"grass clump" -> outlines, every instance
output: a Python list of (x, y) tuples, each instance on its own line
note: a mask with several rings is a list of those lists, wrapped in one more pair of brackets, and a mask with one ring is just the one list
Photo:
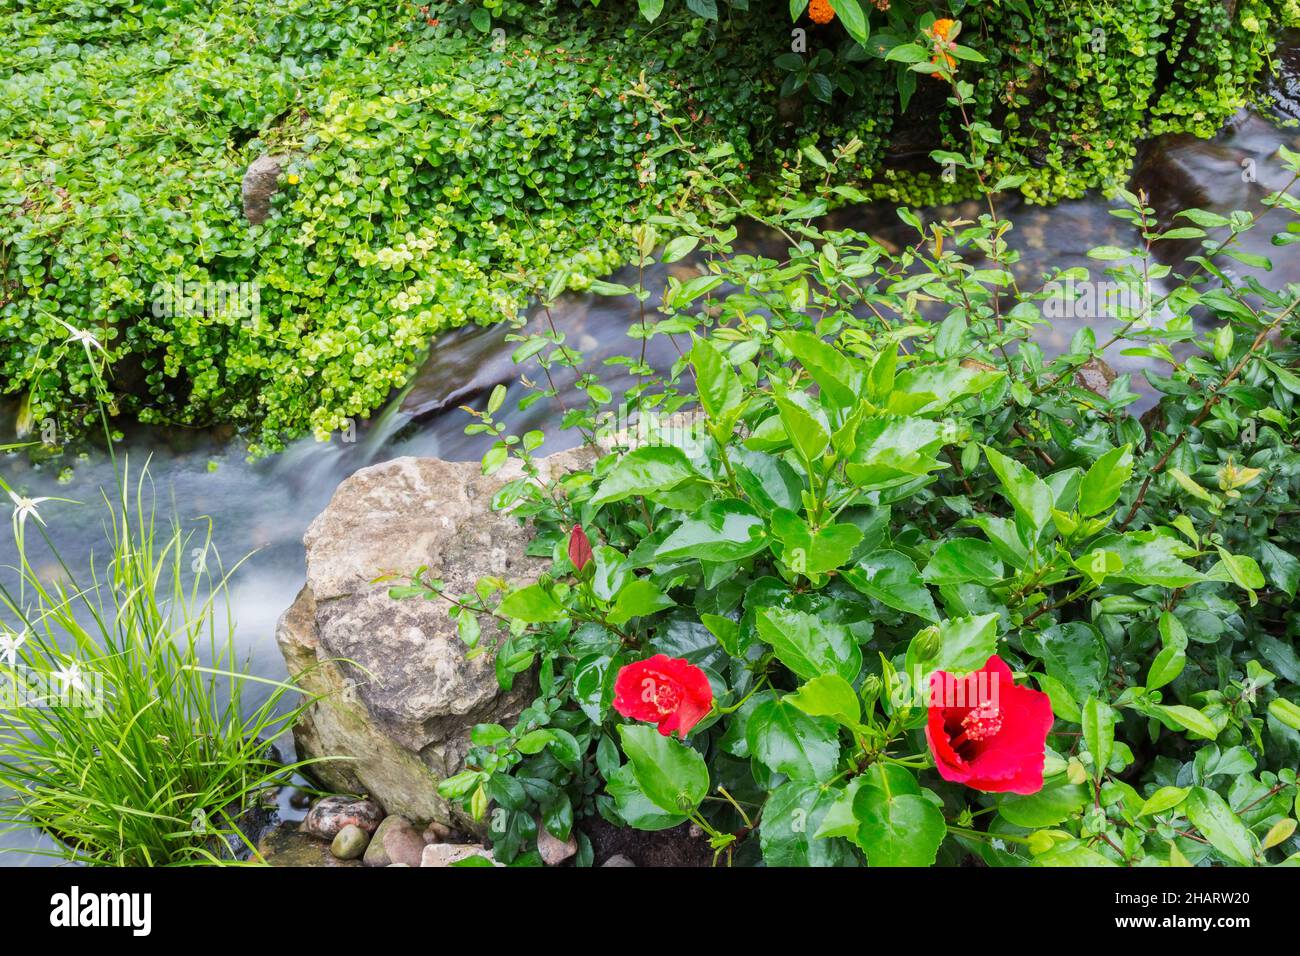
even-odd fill
[[(58, 840), (54, 854), (89, 865), (146, 866), (224, 863), (253, 854), (252, 838), (240, 829), (240, 817), (274, 788), (287, 783), (294, 767), (280, 764), (272, 742), (296, 719), (300, 709), (289, 704), (290, 685), (250, 677), (237, 659), (227, 589), (209, 525), (198, 534), (157, 521), (146, 467), (133, 479), (124, 464), (116, 500), (106, 499), (107, 560), (94, 562), (84, 582), (56, 552), (43, 524), (50, 499), (22, 499), (0, 478), (0, 487), (16, 500), (13, 524), (19, 558), (16, 580), (0, 585), (0, 829), (38, 827)], [(33, 564), (33, 532), (49, 543), (54, 563)], [(253, 679), (271, 690), (260, 703), (249, 702), (245, 682)]]

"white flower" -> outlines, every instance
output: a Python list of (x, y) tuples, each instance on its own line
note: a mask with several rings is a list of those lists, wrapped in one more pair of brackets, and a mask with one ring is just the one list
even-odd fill
[(27, 638), (26, 632), (17, 634), (5, 630), (0, 636), (0, 656), (3, 656), (10, 668), (14, 668), (17, 651), (25, 642)]
[(101, 343), (88, 331), (78, 329), (61, 319), (56, 320), (70, 332), (68, 342), (77, 341), (89, 350), (91, 348), (95, 348), (102, 352), (105, 351)]
[(40, 516), (37, 509), (40, 504), (51, 499), (47, 497), (28, 498), (18, 495), (11, 490), (7, 492), (14, 505), (13, 522), (16, 536), (21, 537), (28, 516), (34, 517), (38, 523), (45, 525), (44, 521)]
[(78, 664), (75, 660), (69, 665), (61, 668), (55, 672), (54, 677), (62, 686), (65, 692), (73, 689), (84, 692), (86, 688), (82, 679), (82, 674)]

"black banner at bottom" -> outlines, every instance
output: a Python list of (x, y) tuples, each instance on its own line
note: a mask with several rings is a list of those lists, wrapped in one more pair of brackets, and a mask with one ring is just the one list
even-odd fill
[(1005, 940), (1007, 932), (1067, 933), (1081, 940), (1103, 935), (1198, 934), (1227, 944), (1240, 933), (1286, 933), (1295, 926), (1293, 876), (1280, 871), (1215, 868), (1163, 869), (983, 869), (884, 870), (678, 869), (530, 869), (448, 868), (421, 874), (357, 869), (260, 868), (137, 870), (54, 867), (0, 869), (0, 890), (7, 930), (17, 938), (75, 936), (80, 945), (97, 938), (127, 947), (231, 936), (245, 940), (325, 942), (329, 948), (376, 943), (376, 934), (418, 932), (434, 943), (458, 939), (498, 945), (559, 934), (600, 940), (601, 922), (623, 935), (641, 921), (688, 913), (697, 933), (701, 923), (718, 919), (723, 935), (754, 925), (767, 943), (813, 931), (823, 936), (841, 926), (861, 940), (865, 924), (900, 933), (967, 933), (984, 926)]

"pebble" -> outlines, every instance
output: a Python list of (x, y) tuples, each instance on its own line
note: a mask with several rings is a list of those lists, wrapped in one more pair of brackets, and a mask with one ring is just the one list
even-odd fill
[(365, 830), (354, 824), (348, 824), (341, 829), (331, 843), (331, 852), (337, 859), (346, 860), (353, 860), (362, 857), (366, 850), (370, 841), (370, 836)]
[(601, 866), (604, 867), (636, 867), (635, 863), (627, 857), (621, 854), (615, 854), (607, 859)]
[(364, 854), (363, 862), (368, 866), (376, 867), (387, 866), (393, 863), (403, 863), (412, 867), (421, 866), (421, 855), (425, 845), (423, 837), (406, 818), (396, 815), (385, 817), (375, 832)]
[(303, 824), (304, 831), (320, 839), (332, 841), (345, 826), (354, 825), (370, 834), (374, 834), (384, 818), (382, 810), (374, 802), (341, 796), (332, 796), (320, 800), (309, 812)]
[(501, 866), (505, 865), (494, 860), (491, 851), (480, 845), (474, 844), (459, 844), (438, 843), (427, 845), (424, 849), (420, 863), (421, 867), (439, 868), (448, 867), (455, 863), (473, 856), (481, 856), (492, 862), (494, 866)]
[(423, 835), (425, 844), (444, 843), (449, 842), (451, 835), (451, 829), (447, 826), (437, 821), (431, 821), (424, 830)]
[(537, 848), (543, 862), (549, 866), (556, 866), (576, 855), (578, 848), (578, 843), (575, 835), (571, 834), (568, 840), (561, 841), (555, 837), (539, 822), (537, 832)]

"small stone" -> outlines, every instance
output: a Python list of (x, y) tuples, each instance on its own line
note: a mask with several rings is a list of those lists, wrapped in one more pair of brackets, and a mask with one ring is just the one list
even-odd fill
[(694, 278), (702, 274), (702, 270), (699, 266), (688, 261), (683, 261), (669, 266), (668, 270), (670, 274), (684, 284)]
[(1140, 416), (1139, 421), (1148, 437), (1167, 428), (1167, 418), (1161, 406), (1155, 405)]
[(447, 826), (437, 821), (431, 821), (422, 833), (425, 844), (444, 843), (449, 842), (451, 835), (451, 829)]
[(397, 862), (399, 863), (392, 863), (388, 864), (387, 868), (411, 868), (409, 864), (403, 863)]
[(420, 867), (441, 868), (448, 867), (462, 860), (475, 856), (480, 856), (492, 862), (495, 867), (504, 865), (494, 860), (491, 851), (480, 845), (474, 844), (459, 844), (438, 843), (425, 846), (420, 863)]
[(537, 830), (537, 846), (539, 854), (546, 865), (554, 867), (576, 855), (578, 848), (576, 836), (571, 834), (568, 840), (563, 841), (556, 838), (539, 822)]
[(1108, 398), (1111, 384), (1117, 376), (1114, 370), (1102, 359), (1093, 357), (1078, 368), (1074, 377), (1074, 382), (1077, 386), (1086, 389), (1103, 398)]
[(241, 188), (245, 217), (252, 225), (261, 225), (269, 215), (271, 199), (278, 189), (278, 183), (283, 164), (287, 164), (287, 157), (263, 155), (257, 158), (248, 167), (243, 178)]
[(621, 854), (615, 854), (607, 859), (601, 866), (604, 867), (636, 867), (635, 863), (627, 857)]
[(331, 844), (331, 852), (337, 859), (346, 860), (353, 860), (362, 857), (366, 850), (370, 841), (370, 835), (360, 827), (354, 824), (347, 824), (335, 837)]
[(342, 796), (332, 796), (320, 800), (307, 815), (302, 828), (312, 836), (328, 841), (332, 841), (345, 826), (354, 825), (370, 834), (374, 834), (385, 816), (374, 802)]
[(365, 865), (375, 867), (385, 867), (393, 863), (404, 863), (413, 867), (420, 865), (421, 853), (425, 845), (421, 835), (407, 819), (397, 815), (392, 815), (385, 818), (373, 836), (363, 858)]

